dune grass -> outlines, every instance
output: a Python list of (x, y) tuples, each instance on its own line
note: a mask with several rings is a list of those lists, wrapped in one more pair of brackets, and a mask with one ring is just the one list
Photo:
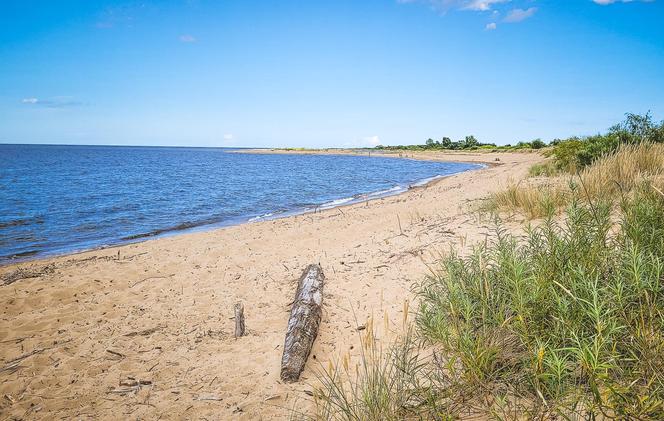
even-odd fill
[(320, 386), (315, 393), (316, 419), (327, 420), (379, 420), (396, 421), (406, 419), (420, 413), (426, 406), (422, 404), (426, 399), (426, 394), (422, 392), (427, 388), (422, 385), (425, 378), (422, 374), (424, 367), (420, 360), (418, 345), (414, 341), (411, 331), (387, 344), (384, 350), (374, 339), (371, 326), (363, 336), (360, 356), (358, 361), (354, 361), (349, 354), (344, 355), (340, 363), (331, 365), (319, 374)]
[(529, 177), (538, 177), (542, 176), (551, 177), (559, 174), (560, 170), (555, 166), (554, 162), (550, 160), (546, 162), (541, 164), (536, 164), (532, 166), (529, 170)]
[[(492, 195), (483, 208), (484, 211), (521, 213), (531, 219), (545, 217), (566, 207), (574, 199), (582, 198), (588, 200), (613, 198), (630, 193), (642, 181), (647, 180), (660, 189), (664, 183), (664, 144), (655, 144), (644, 143), (633, 145), (623, 145), (616, 153), (602, 157), (593, 164), (575, 175), (561, 175), (549, 178), (546, 184), (525, 182), (509, 185), (505, 190)], [(543, 175), (547, 171), (538, 167), (531, 170), (531, 174)]]
[(448, 257), (440, 274), (421, 285), (422, 306), (418, 319), (418, 328), (430, 342), (447, 355), (460, 383), (467, 385), (465, 399), (475, 403), (476, 410), (504, 418), (561, 419), (593, 419), (600, 417), (627, 419), (664, 419), (664, 279), (664, 196), (648, 185), (636, 186), (633, 198), (622, 200), (620, 231), (612, 237), (611, 202), (597, 201), (585, 204), (573, 198), (562, 224), (549, 217), (540, 227), (529, 230), (525, 244), (499, 230), (494, 245), (477, 248), (470, 258)]

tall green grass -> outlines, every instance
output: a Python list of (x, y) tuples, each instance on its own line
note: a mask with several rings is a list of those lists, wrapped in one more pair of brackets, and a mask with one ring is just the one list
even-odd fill
[(633, 196), (620, 201), (620, 230), (612, 235), (611, 203), (607, 201), (582, 202), (574, 197), (561, 223), (550, 216), (540, 227), (529, 229), (524, 242), (498, 228), (494, 244), (477, 248), (468, 259), (453, 255), (446, 259), (439, 274), (421, 285), (422, 304), (417, 320), (418, 329), (445, 357), (451, 383), (465, 394), (461, 398), (475, 411), (500, 418), (563, 419), (664, 419), (664, 197), (650, 186), (640, 185)]

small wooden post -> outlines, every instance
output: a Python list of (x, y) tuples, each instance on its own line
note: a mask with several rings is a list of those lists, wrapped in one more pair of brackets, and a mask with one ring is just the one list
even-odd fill
[(234, 336), (237, 338), (245, 335), (245, 326), (244, 311), (244, 307), (242, 303), (236, 303), (234, 307), (235, 321), (235, 332)]
[(286, 382), (293, 382), (297, 381), (305, 365), (318, 332), (322, 314), (323, 287), (325, 278), (322, 269), (319, 265), (309, 265), (305, 270), (299, 280), (297, 291), (292, 307), (287, 330), (281, 364), (281, 379)]

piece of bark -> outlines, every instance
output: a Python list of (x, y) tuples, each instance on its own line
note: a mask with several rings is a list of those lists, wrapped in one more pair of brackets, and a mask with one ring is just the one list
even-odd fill
[(281, 364), (281, 379), (286, 382), (293, 382), (297, 381), (305, 365), (318, 332), (322, 314), (323, 287), (325, 278), (322, 269), (319, 265), (309, 265), (305, 270), (299, 280), (297, 291), (292, 307), (287, 330)]
[(242, 303), (236, 303), (234, 307), (235, 321), (235, 332), (234, 336), (237, 338), (245, 335), (245, 324), (244, 311), (244, 307)]

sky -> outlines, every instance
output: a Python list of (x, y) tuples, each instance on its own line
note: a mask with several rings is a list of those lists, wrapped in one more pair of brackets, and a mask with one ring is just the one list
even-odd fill
[(257, 147), (337, 147), (414, 144), (446, 136), (456, 140), (472, 134), (481, 141), (504, 144), (541, 138), (547, 140), (601, 132), (622, 119), (626, 112), (644, 113), (650, 110), (657, 121), (664, 117), (664, 0), (336, 0), (332, 1), (176, 0), (171, 1), (1, 0), (0, 5), (0, 143), (27, 143)]

